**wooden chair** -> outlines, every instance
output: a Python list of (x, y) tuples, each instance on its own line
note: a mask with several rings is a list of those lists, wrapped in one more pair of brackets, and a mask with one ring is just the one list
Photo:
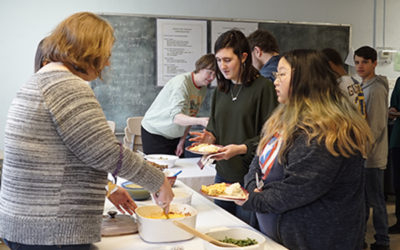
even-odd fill
[(138, 117), (129, 117), (127, 120), (127, 126), (124, 131), (125, 132), (124, 141), (124, 145), (134, 151), (137, 150), (143, 151), (141, 135), (141, 122), (143, 118), (142, 116)]

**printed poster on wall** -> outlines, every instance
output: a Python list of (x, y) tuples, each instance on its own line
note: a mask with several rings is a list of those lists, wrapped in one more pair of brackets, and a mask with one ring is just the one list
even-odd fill
[(195, 68), (195, 62), (203, 55), (207, 53), (207, 21), (190, 20), (168, 19), (157, 19), (157, 86), (164, 86), (170, 79), (179, 74), (187, 72), (192, 72)]
[(236, 22), (216, 21), (212, 21), (211, 24), (211, 48), (212, 48), (211, 52), (214, 53), (214, 46), (215, 42), (220, 35), (225, 32), (231, 29), (237, 29), (243, 32), (246, 37), (252, 32), (257, 30), (258, 28), (258, 23), (254, 22)]

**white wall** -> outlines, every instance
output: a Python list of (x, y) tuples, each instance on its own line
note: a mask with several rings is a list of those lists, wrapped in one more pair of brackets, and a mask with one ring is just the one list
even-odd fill
[[(101, 0), (69, 0), (65, 1), (49, 0), (1, 0), (0, 5), (0, 62), (0, 76), (2, 80), (0, 86), (0, 150), (3, 150), (4, 129), (8, 108), (17, 90), (28, 78), (33, 71), (33, 59), (37, 44), (46, 35), (62, 20), (71, 14), (80, 11), (90, 11), (98, 13), (150, 14), (157, 15), (185, 16), (223, 18), (270, 20), (301, 22), (316, 22), (342, 24), (350, 24), (352, 28), (351, 47), (357, 48), (363, 45), (373, 45), (373, 26), (374, 0), (255, 0)], [(397, 28), (400, 23), (400, 16), (396, 13), (400, 8), (400, 1), (394, 0), (386, 0), (386, 46), (400, 48), (400, 33)], [(378, 0), (378, 14), (376, 46), (381, 46), (382, 38), (381, 16), (383, 0)], [(400, 74), (392, 71), (390, 67), (386, 67), (383, 72), (393, 79)]]

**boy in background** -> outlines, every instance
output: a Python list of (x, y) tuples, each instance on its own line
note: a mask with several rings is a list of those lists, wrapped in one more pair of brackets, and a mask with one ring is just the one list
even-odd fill
[(255, 68), (259, 70), (261, 75), (270, 80), (274, 82), (275, 78), (272, 73), (277, 71), (277, 66), (280, 58), (279, 53), (279, 47), (277, 42), (275, 38), (271, 33), (266, 30), (256, 30), (247, 37), (252, 53), (252, 63)]
[[(387, 127), (388, 115), (388, 82), (385, 76), (375, 75), (375, 68), (377, 64), (377, 54), (376, 50), (368, 46), (363, 46), (355, 51), (354, 60), (357, 73), (362, 79), (361, 86), (365, 96), (367, 120), (373, 134), (375, 140), (368, 155), (365, 165), (366, 213), (366, 220), (368, 220), (369, 210), (372, 206), (373, 212), (373, 224), (376, 232), (374, 236), (376, 242), (370, 245), (371, 250), (385, 250), (390, 249), (390, 240), (388, 234), (388, 221), (383, 188), (384, 170), (387, 164), (388, 148), (388, 131)], [(364, 242), (364, 249), (368, 247)]]

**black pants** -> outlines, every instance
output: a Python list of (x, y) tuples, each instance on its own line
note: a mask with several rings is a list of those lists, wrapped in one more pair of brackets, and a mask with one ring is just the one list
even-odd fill
[(144, 153), (147, 154), (164, 154), (175, 155), (175, 151), (180, 139), (181, 138), (169, 139), (168, 139), (162, 136), (150, 133), (147, 131), (142, 127), (141, 128), (142, 144)]
[(10, 249), (15, 250), (89, 250), (93, 247), (92, 246), (91, 244), (68, 245), (27, 245), (8, 241), (4, 239), (3, 240), (4, 242)]
[(395, 194), (395, 213), (397, 221), (397, 224), (400, 224), (400, 148), (398, 147), (396, 148), (391, 149), (392, 162), (393, 172), (393, 182)]

